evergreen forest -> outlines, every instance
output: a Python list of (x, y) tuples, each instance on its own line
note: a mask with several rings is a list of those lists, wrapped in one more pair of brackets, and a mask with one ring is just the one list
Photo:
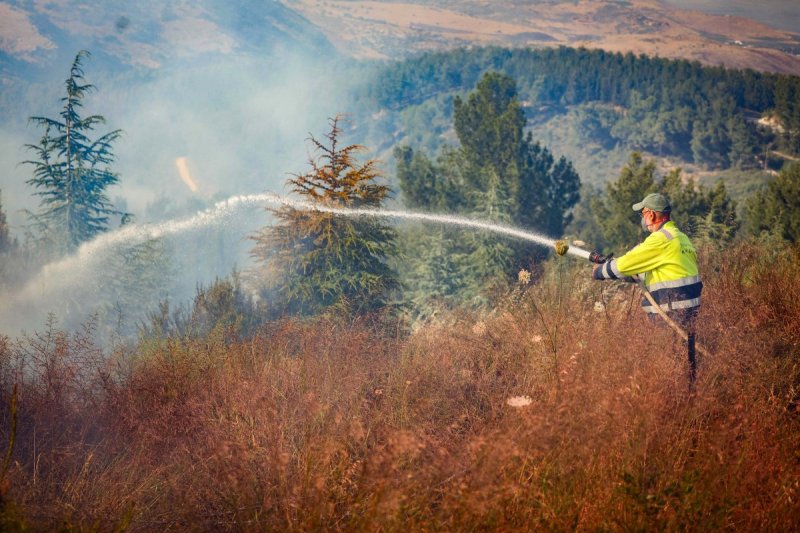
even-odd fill
[(378, 106), (401, 112), (408, 135), (422, 136), (425, 147), (435, 149), (438, 143), (430, 135), (443, 133), (449, 126), (453, 97), (471, 89), (486, 71), (501, 71), (515, 80), (528, 120), (535, 123), (572, 106), (581, 106), (579, 124), (582, 131), (607, 147), (622, 142), (627, 148), (676, 157), (714, 169), (743, 168), (769, 164), (764, 159), (765, 150), (775, 150), (794, 157), (800, 154), (800, 139), (797, 132), (800, 125), (800, 82), (797, 77), (705, 66), (699, 63), (593, 50), (561, 47), (541, 49), (476, 48), (428, 54), (380, 69), (364, 91)]

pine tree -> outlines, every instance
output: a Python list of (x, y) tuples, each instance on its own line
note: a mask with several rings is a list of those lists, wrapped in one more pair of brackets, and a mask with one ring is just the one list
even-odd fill
[[(397, 164), (397, 175), (404, 205), (408, 208), (434, 212), (445, 212), (457, 209), (461, 201), (457, 185), (445, 171), (449, 168), (455, 168), (447, 163), (437, 165), (422, 152), (415, 152), (412, 148), (405, 146), (395, 148), (394, 153)], [(443, 154), (442, 160), (448, 160), (448, 154)]]
[(399, 269), (404, 287), (412, 288), (405, 295), (411, 305), (413, 314), (418, 318), (428, 318), (443, 309), (450, 309), (458, 305), (461, 297), (466, 288), (463, 284), (464, 279), (459, 272), (459, 266), (463, 263), (461, 259), (462, 247), (460, 243), (462, 234), (457, 229), (441, 226), (433, 229), (424, 226), (407, 229), (399, 234), (399, 244), (404, 253), (399, 262), (403, 267)]
[[(564, 157), (556, 161), (549, 150), (524, 133), (526, 118), (518, 100), (516, 85), (513, 79), (503, 74), (489, 72), (482, 77), (465, 101), (457, 97), (454, 101), (454, 126), (460, 145), (457, 149), (444, 149), (435, 165), (407, 148), (397, 150), (398, 176), (407, 206), (462, 213), (479, 219), (525, 227), (560, 237), (570, 218), (570, 209), (578, 202), (580, 179), (570, 163)], [(458, 259), (458, 285), (461, 299), (478, 304), (487, 303), (487, 296), (515, 276), (518, 269), (541, 257), (545, 250), (483, 232), (465, 232), (452, 252)], [(425, 271), (415, 263), (423, 260), (423, 255), (412, 258), (417, 273)], [(436, 266), (429, 265), (429, 272), (432, 277)]]
[(768, 184), (767, 188), (753, 196), (747, 204), (747, 212), (746, 229), (751, 234), (757, 236), (763, 233), (770, 233), (792, 242), (800, 241), (800, 164), (794, 163), (783, 169), (775, 179)]
[(714, 188), (710, 189), (696, 183), (692, 178), (684, 182), (680, 169), (673, 169), (664, 178), (659, 190), (669, 198), (673, 208), (671, 217), (681, 229), (685, 233), (691, 237), (696, 237), (705, 242), (723, 244), (732, 239), (738, 229), (738, 223), (736, 213), (736, 204), (729, 196), (723, 181), (718, 181)]
[(45, 129), (39, 145), (26, 145), (36, 155), (35, 159), (23, 162), (34, 167), (32, 178), (27, 181), (41, 198), (40, 212), (30, 215), (38, 227), (43, 239), (66, 251), (72, 250), (84, 242), (107, 230), (112, 216), (121, 216), (125, 219), (126, 215), (115, 209), (109, 200), (106, 191), (109, 187), (118, 183), (118, 176), (109, 168), (114, 159), (112, 144), (121, 136), (121, 130), (114, 130), (93, 140), (90, 135), (97, 125), (106, 123), (102, 115), (80, 116), (84, 98), (95, 86), (85, 83), (82, 61), (90, 55), (87, 51), (81, 51), (75, 57), (66, 82), (66, 96), (61, 99), (63, 105), (59, 120), (35, 115), (29, 121)]
[(681, 229), (685, 234), (692, 236), (698, 219), (702, 219), (708, 213), (708, 199), (703, 188), (698, 188), (693, 179), (684, 184), (681, 169), (677, 168), (672, 170), (665, 176), (659, 192), (664, 193), (674, 207), (670, 217)]
[(519, 179), (516, 196), (514, 218), (517, 223), (555, 237), (561, 236), (572, 217), (571, 211), (580, 199), (580, 178), (570, 162), (563, 156), (556, 161), (550, 151), (539, 143), (533, 141), (530, 132), (521, 145), (518, 166)]
[(641, 232), (639, 215), (631, 209), (632, 205), (642, 200), (644, 196), (656, 190), (655, 175), (655, 163), (651, 161), (645, 162), (639, 152), (633, 152), (630, 157), (629, 161), (622, 170), (618, 179), (607, 185), (606, 194), (603, 209), (597, 209), (598, 217), (598, 223), (603, 229), (605, 244), (615, 250), (628, 249), (641, 239)]
[[(511, 187), (501, 183), (513, 180), (526, 119), (517, 98), (516, 84), (512, 78), (496, 72), (489, 72), (478, 83), (475, 91), (469, 95), (465, 103), (458, 96), (454, 101), (454, 127), (462, 148), (463, 153), (469, 162), (478, 167), (491, 167), (498, 179), (501, 187)], [(486, 185), (478, 181), (469, 184), (482, 190)]]
[(720, 247), (724, 246), (734, 238), (740, 226), (736, 210), (736, 204), (728, 194), (724, 182), (720, 180), (713, 189), (706, 191), (707, 211), (701, 215), (701, 219), (696, 224), (695, 235), (699, 242), (706, 242)]
[[(271, 211), (277, 219), (277, 224), (263, 229), (252, 237), (256, 243), (252, 251), (253, 257), (264, 265), (274, 291), (273, 312), (309, 315), (332, 311), (360, 314), (378, 310), (388, 303), (392, 292), (399, 287), (396, 273), (388, 266), (387, 260), (395, 254), (395, 231), (377, 218), (364, 217), (356, 219), (338, 215), (284, 206)], [(339, 146), (341, 116), (330, 120), (331, 128), (324, 143), (311, 136), (317, 156), (309, 159), (311, 170), (287, 180), (292, 192), (313, 203), (350, 208), (380, 208), (389, 194), (389, 188), (377, 182), (380, 177), (374, 159), (359, 165), (354, 155), (364, 148), (358, 145)]]
[[(669, 199), (672, 207), (671, 218), (681, 230), (691, 237), (721, 245), (733, 238), (738, 228), (735, 202), (729, 197), (723, 181), (719, 181), (714, 188), (708, 189), (690, 179), (685, 181), (679, 168), (674, 169), (661, 179), (655, 179), (655, 161), (644, 161), (640, 153), (634, 152), (616, 181), (608, 184), (604, 195), (582, 202), (581, 206), (590, 213), (581, 213), (580, 225), (574, 224), (579, 236), (600, 248), (607, 247), (619, 252), (626, 250), (643, 239), (645, 235), (641, 230), (639, 214), (630, 208), (651, 192), (660, 192)], [(601, 230), (598, 236), (597, 227)]]
[(743, 117), (737, 115), (730, 118), (727, 123), (728, 136), (730, 139), (730, 148), (728, 156), (731, 165), (740, 169), (754, 164), (754, 154), (757, 143), (755, 136), (750, 129)]

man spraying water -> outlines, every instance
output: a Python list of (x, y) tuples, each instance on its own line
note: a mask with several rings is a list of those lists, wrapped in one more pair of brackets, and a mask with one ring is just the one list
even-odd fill
[(695, 381), (696, 371), (695, 322), (699, 310), (701, 293), (703, 285), (700, 278), (696, 252), (688, 237), (678, 229), (670, 218), (671, 206), (666, 197), (657, 193), (647, 195), (641, 202), (632, 205), (632, 210), (640, 212), (642, 228), (650, 234), (644, 241), (619, 258), (604, 257), (597, 252), (590, 253), (590, 261), (597, 263), (593, 270), (593, 278), (597, 280), (621, 280), (633, 282), (643, 282), (646, 296), (641, 305), (651, 319), (655, 319), (657, 313), (662, 313), (685, 331), (691, 384)]

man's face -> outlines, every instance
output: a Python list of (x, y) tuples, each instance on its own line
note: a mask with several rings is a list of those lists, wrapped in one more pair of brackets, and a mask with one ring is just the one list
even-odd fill
[(642, 219), (641, 225), (644, 230), (649, 232), (649, 226), (653, 225), (655, 221), (655, 214), (651, 209), (645, 208), (640, 212)]

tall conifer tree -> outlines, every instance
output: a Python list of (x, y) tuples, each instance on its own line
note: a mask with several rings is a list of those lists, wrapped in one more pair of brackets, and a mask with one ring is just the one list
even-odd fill
[(39, 212), (31, 215), (39, 229), (43, 239), (65, 251), (70, 251), (82, 243), (107, 230), (112, 216), (127, 216), (114, 208), (107, 195), (107, 188), (118, 183), (118, 176), (109, 168), (114, 159), (112, 145), (121, 135), (121, 130), (114, 130), (94, 139), (90, 137), (96, 126), (106, 122), (102, 115), (81, 116), (84, 99), (94, 86), (85, 82), (82, 61), (90, 55), (86, 50), (76, 55), (65, 83), (67, 93), (61, 100), (63, 107), (57, 119), (40, 116), (31, 116), (29, 121), (45, 129), (39, 145), (26, 145), (36, 155), (35, 159), (23, 162), (34, 167), (33, 176), (26, 182), (36, 189), (35, 194), (42, 198)]
[[(277, 224), (265, 228), (252, 237), (256, 243), (252, 251), (253, 257), (266, 266), (267, 280), (274, 290), (273, 311), (284, 313), (310, 315), (332, 310), (354, 314), (361, 314), (380, 309), (389, 301), (392, 291), (398, 287), (397, 275), (387, 264), (387, 259), (395, 254), (395, 231), (379, 219), (370, 217), (356, 218), (284, 206), (270, 210), (277, 219)], [(340, 116), (331, 120), (331, 129), (324, 142), (310, 137), (317, 154), (309, 160), (311, 170), (287, 180), (293, 192), (308, 201), (336, 207), (357, 208), (380, 208), (390, 192), (388, 186), (378, 183), (379, 174), (374, 159), (360, 165), (355, 156), (363, 147), (357, 145), (339, 146)]]
[[(407, 148), (395, 151), (398, 161), (398, 175), (406, 204), (413, 207), (441, 208), (496, 222), (519, 225), (559, 237), (570, 217), (569, 211), (579, 198), (580, 179), (567, 159), (555, 160), (550, 151), (524, 132), (526, 119), (518, 98), (515, 80), (503, 74), (491, 72), (484, 75), (465, 100), (457, 97), (454, 101), (454, 128), (461, 146), (454, 150), (443, 150), (438, 166)], [(495, 287), (504, 285), (520, 267), (527, 267), (531, 259), (541, 255), (543, 250), (483, 232), (469, 232), (459, 237), (459, 285), (462, 298), (482, 304)], [(417, 260), (426, 256), (418, 253)]]

